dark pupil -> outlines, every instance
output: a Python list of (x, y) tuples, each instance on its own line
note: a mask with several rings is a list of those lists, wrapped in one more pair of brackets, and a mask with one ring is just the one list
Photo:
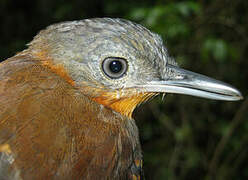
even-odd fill
[(122, 63), (119, 61), (112, 61), (109, 66), (110, 70), (114, 73), (117, 73), (121, 71), (122, 67)]

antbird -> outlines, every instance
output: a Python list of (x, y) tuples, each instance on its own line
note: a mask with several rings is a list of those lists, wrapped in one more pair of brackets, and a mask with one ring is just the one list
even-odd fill
[(159, 93), (175, 93), (184, 94), (219, 100), (239, 100), (243, 97), (238, 90), (229, 85), (202, 75), (179, 68), (176, 62), (169, 56), (160, 36), (137, 24), (123, 19), (95, 18), (52, 25), (39, 33), (29, 45), (27, 49), (4, 61), (0, 65), (0, 179), (22, 180), (39, 179), (142, 179), (142, 155), (138, 132), (132, 113), (136, 106)]

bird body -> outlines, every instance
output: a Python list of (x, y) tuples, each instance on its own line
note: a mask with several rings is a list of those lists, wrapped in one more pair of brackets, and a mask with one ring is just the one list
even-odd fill
[[(22, 180), (31, 179), (141, 179), (143, 175), (142, 166), (142, 154), (138, 131), (132, 113), (136, 106), (159, 93), (171, 92), (189, 94), (203, 97), (227, 100), (237, 100), (241, 98), (241, 94), (234, 88), (215, 80), (179, 68), (173, 59), (169, 57), (160, 37), (141, 26), (126, 20), (105, 18), (68, 22), (53, 25), (40, 32), (29, 45), (29, 48), (8, 59), (0, 64), (0, 179)], [(199, 87), (203, 82), (208, 82), (203, 86)]]
[[(127, 179), (132, 177), (134, 172), (138, 176), (141, 170), (135, 163), (142, 160), (142, 157), (137, 128), (133, 119), (121, 115), (102, 105), (97, 103), (73, 87), (73, 85), (61, 69), (53, 69), (41, 62), (37, 57), (25, 53), (9, 59), (2, 64), (0, 74), (1, 79), (0, 102), (0, 116), (1, 122), (0, 126), (1, 158), (12, 159), (8, 163), (8, 167), (0, 167), (0, 179), (20, 179), (61, 179), (68, 179), (82, 177), (86, 179)], [(54, 73), (60, 70), (60, 73)]]

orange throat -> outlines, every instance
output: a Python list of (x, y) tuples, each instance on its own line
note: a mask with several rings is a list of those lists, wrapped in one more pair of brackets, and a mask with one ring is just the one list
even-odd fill
[(132, 114), (135, 108), (140, 104), (144, 102), (145, 102), (157, 94), (155, 93), (137, 93), (132, 95), (126, 96), (117, 97), (117, 92), (107, 92), (109, 93), (104, 93), (101, 95), (93, 98), (93, 100), (100, 104), (104, 105), (104, 106), (109, 108), (121, 114), (130, 118), (132, 118)]

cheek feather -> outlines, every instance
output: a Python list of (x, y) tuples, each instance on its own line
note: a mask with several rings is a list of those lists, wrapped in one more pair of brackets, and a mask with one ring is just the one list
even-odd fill
[(48, 68), (53, 72), (61, 77), (65, 80), (70, 84), (73, 86), (75, 86), (75, 82), (74, 81), (69, 75), (63, 65), (64, 64), (53, 64), (53, 60), (49, 57), (48, 56), (46, 51), (39, 51), (41, 52), (34, 53), (34, 57), (35, 55), (37, 58), (41, 60), (42, 65)]
[[(108, 92), (99, 88), (86, 86), (82, 85), (84, 86), (79, 87), (80, 91), (85, 95), (90, 95), (91, 99), (98, 103), (103, 105), (121, 114), (130, 118), (132, 118), (132, 114), (134, 110), (137, 106), (151, 98), (156, 95), (158, 94), (156, 93), (146, 93), (138, 92), (134, 90), (119, 90)], [(53, 60), (47, 56), (47, 52), (45, 51), (35, 52), (34, 54), (37, 58), (41, 60), (42, 65), (48, 68), (53, 72), (60, 76), (70, 84), (75, 87), (75, 81), (71, 78), (62, 64), (53, 64)]]

